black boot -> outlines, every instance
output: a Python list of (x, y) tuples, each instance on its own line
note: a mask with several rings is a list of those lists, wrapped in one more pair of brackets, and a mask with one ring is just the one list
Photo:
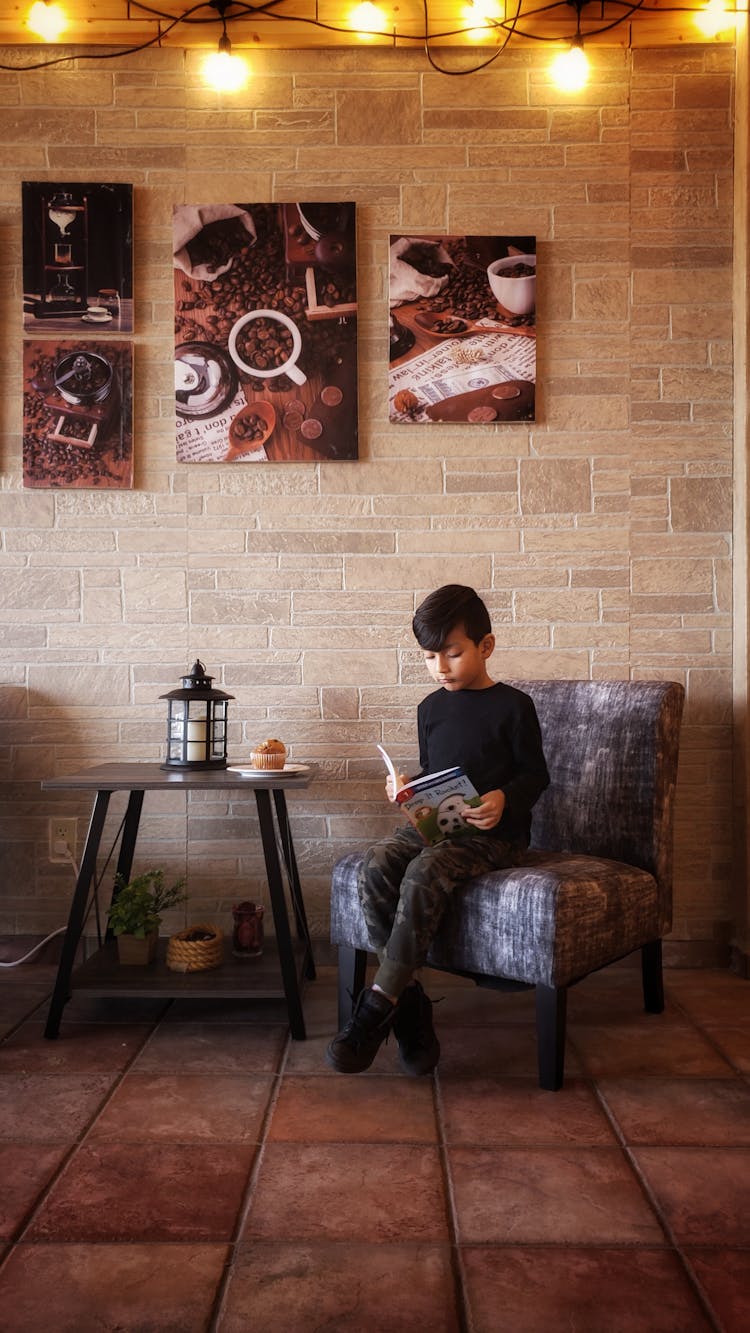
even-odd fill
[(432, 1072), (438, 1062), (440, 1054), (440, 1045), (432, 1023), (432, 1001), (428, 998), (419, 982), (414, 981), (406, 989), (400, 998), (393, 1022), (393, 1029), (398, 1042), (400, 1063), (404, 1071), (411, 1075), (423, 1075)]
[(358, 997), (350, 1020), (329, 1045), (326, 1052), (326, 1061), (339, 1072), (348, 1073), (362, 1072), (370, 1067), (380, 1046), (391, 1030), (396, 1009), (387, 996), (371, 988), (364, 988)]

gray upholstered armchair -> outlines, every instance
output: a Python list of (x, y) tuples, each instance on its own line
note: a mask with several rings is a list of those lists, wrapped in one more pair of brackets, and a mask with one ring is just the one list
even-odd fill
[[(588, 974), (640, 948), (645, 1009), (656, 1014), (664, 1010), (661, 941), (671, 925), (673, 806), (684, 690), (672, 681), (510, 681), (533, 697), (542, 729), (551, 782), (534, 810), (531, 848), (522, 867), (489, 873), (468, 882), (452, 903), (428, 957), (429, 966), (470, 977), (481, 985), (507, 989), (519, 984), (536, 988), (539, 1084), (555, 1091), (563, 1082), (567, 988)], [(341, 859), (333, 869), (331, 936), (339, 951), (339, 1018), (342, 1026), (364, 982), (369, 944), (357, 892), (357, 877), (362, 855), (355, 853)]]

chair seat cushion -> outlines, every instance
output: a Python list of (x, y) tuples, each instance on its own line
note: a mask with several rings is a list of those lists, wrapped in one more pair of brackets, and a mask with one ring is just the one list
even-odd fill
[[(648, 872), (621, 862), (578, 854), (529, 851), (522, 866), (490, 872), (471, 880), (454, 896), (427, 958), (432, 966), (496, 976), (555, 987), (564, 986), (665, 934), (670, 922), (660, 918), (656, 880)], [(357, 879), (362, 856), (358, 852), (342, 858), (334, 868), (332, 884), (331, 937), (335, 944), (368, 950), (370, 946), (357, 892)]]

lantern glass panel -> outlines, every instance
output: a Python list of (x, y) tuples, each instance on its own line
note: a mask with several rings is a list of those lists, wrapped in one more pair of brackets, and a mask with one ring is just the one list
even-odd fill
[(170, 741), (174, 740), (182, 742), (184, 726), (184, 721), (186, 714), (186, 706), (183, 700), (170, 700), (169, 709), (169, 733)]
[(227, 706), (225, 700), (214, 701), (214, 712), (211, 747), (211, 758), (214, 760), (223, 758), (226, 753), (226, 736)]

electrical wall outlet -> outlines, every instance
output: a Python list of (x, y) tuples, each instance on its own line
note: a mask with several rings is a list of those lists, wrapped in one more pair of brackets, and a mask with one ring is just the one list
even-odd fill
[(75, 858), (77, 837), (77, 818), (52, 817), (49, 821), (48, 830), (49, 862), (70, 864), (70, 857)]

